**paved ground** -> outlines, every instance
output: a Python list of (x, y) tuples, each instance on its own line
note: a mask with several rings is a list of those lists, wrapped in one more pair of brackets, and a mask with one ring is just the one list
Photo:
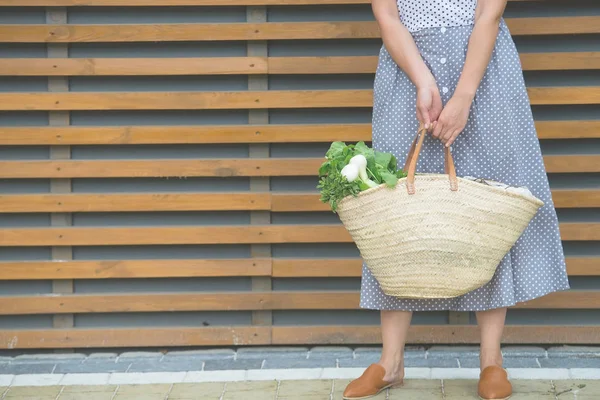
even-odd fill
[[(308, 381), (276, 381), (182, 384), (75, 386), (15, 387), (5, 390), (2, 399), (43, 400), (162, 400), (168, 399), (191, 400), (273, 400), (277, 399), (294, 400), (339, 400), (348, 380), (310, 380)], [(478, 399), (475, 395), (476, 381), (470, 380), (410, 380), (401, 388), (393, 389), (379, 395), (378, 400), (461, 400)], [(600, 398), (600, 381), (514, 381), (515, 394), (513, 400), (563, 400), (567, 399), (596, 400)]]
[[(68, 354), (31, 354), (0, 357), (0, 375), (39, 374), (162, 372), (245, 370), (307, 368), (364, 368), (378, 360), (381, 352), (381, 347), (364, 347), (354, 348), (339, 346), (324, 347), (320, 346), (311, 348), (301, 347), (257, 347), (241, 348), (236, 351), (230, 349), (154, 352), (99, 353), (85, 354), (80, 353)], [(510, 368), (554, 369), (591, 368), (600, 369), (600, 347), (572, 347), (564, 346), (551, 348), (512, 346), (503, 348), (505, 367)], [(428, 348), (415, 347), (407, 349), (405, 358), (406, 368), (479, 368), (478, 347), (435, 346)]]

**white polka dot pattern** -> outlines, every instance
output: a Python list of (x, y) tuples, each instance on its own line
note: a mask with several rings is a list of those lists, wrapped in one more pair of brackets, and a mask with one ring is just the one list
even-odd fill
[(473, 23), (477, 0), (397, 0), (397, 4), (401, 21), (410, 32), (414, 32), (423, 29), (433, 27), (447, 27), (468, 25)]
[[(457, 175), (485, 178), (516, 186), (524, 186), (545, 203), (518, 241), (501, 262), (492, 281), (480, 288), (463, 296), (451, 299), (417, 300), (401, 299), (385, 295), (370, 272), (367, 265), (363, 265), (363, 275), (361, 293), (361, 307), (371, 309), (419, 311), (449, 310), (462, 311), (478, 311), (510, 306), (556, 291), (569, 289), (563, 250), (556, 214), (536, 132), (518, 54), (507, 27), (502, 20), (495, 48), (489, 66), (475, 96), (466, 128), (458, 137), (452, 147)], [(395, 154), (400, 161), (405, 159), (418, 126), (415, 110), (416, 98), (415, 87), (382, 46), (374, 86), (373, 133), (373, 148)], [(440, 28), (428, 28), (412, 34), (425, 61), (436, 79), (444, 105), (451, 98), (463, 67), (472, 26), (448, 27), (443, 34)], [(443, 173), (443, 152), (440, 142), (427, 135), (420, 157), (417, 172)]]

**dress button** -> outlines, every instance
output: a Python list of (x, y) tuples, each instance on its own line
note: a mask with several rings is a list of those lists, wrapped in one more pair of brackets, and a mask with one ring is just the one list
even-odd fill
[(442, 90), (442, 91), (444, 94), (448, 93), (449, 89), (447, 87), (443, 87)]
[(441, 33), (445, 33), (446, 32), (446, 28), (445, 27), (441, 27)]
[(445, 64), (447, 60), (446, 61), (446, 57), (445, 59), (444, 57), (440, 59), (440, 63)]

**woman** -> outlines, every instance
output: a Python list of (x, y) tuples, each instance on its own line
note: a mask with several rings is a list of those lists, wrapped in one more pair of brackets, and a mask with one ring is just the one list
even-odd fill
[(511, 396), (512, 389), (502, 365), (501, 341), (507, 307), (569, 287), (555, 209), (553, 204), (517, 51), (502, 16), (507, 0), (396, 0), (372, 0), (372, 6), (383, 40), (374, 86), (373, 148), (392, 153), (404, 160), (420, 123), (429, 130), (419, 161), (419, 171), (443, 173), (443, 145), (451, 146), (458, 175), (486, 178), (517, 186), (525, 186), (545, 203), (516, 244), (501, 262), (493, 279), (485, 286), (458, 298), (433, 300), (409, 300), (386, 296), (364, 264), (360, 307), (381, 310), (383, 349), (380, 361), (370, 366), (361, 377), (349, 384), (344, 394), (345, 399), (368, 398), (389, 387), (401, 384), (404, 376), (403, 359), (404, 346), (413, 311), (433, 311), (438, 310), (475, 311), (481, 334), (479, 396), (483, 399), (505, 399)]

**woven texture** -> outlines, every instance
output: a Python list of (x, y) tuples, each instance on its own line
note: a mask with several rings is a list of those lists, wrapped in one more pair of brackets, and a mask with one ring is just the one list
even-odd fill
[(415, 179), (415, 194), (407, 194), (406, 178), (401, 179), (393, 190), (384, 185), (362, 192), (356, 197), (346, 197), (339, 203), (338, 212), (340, 218), (355, 242), (364, 260), (379, 283), (385, 294), (402, 298), (450, 298), (462, 295), (482, 286), (491, 280), (499, 263), (519, 238), (543, 202), (537, 199), (507, 192), (501, 189), (458, 177), (458, 191), (451, 191), (448, 174), (416, 174)]

